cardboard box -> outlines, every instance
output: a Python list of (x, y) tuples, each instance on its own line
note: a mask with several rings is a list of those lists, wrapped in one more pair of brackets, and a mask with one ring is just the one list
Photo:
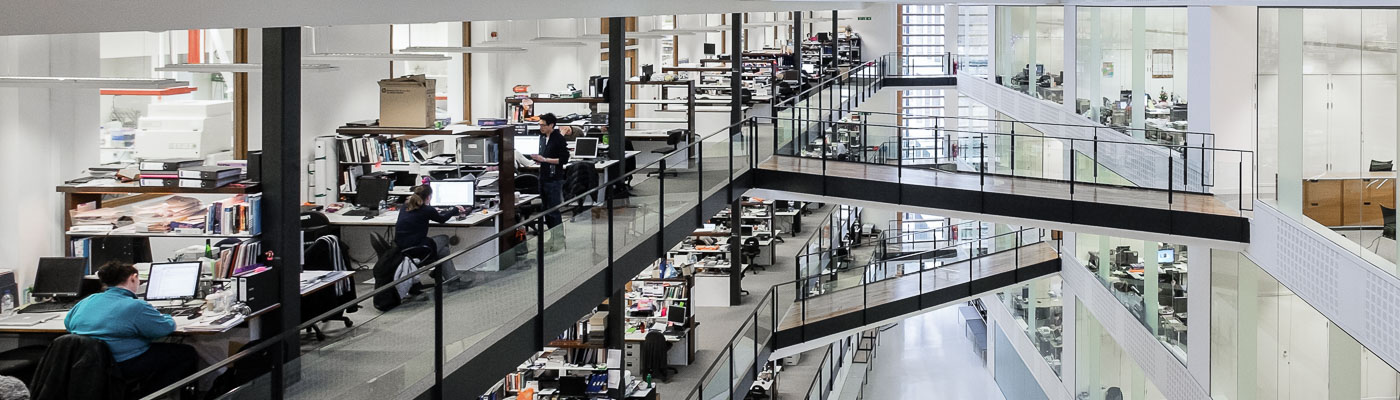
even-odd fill
[(433, 126), (436, 118), (435, 99), (435, 80), (426, 78), (422, 75), (412, 75), (399, 78), (379, 80), (380, 94), (380, 106), (379, 127), (408, 128), (428, 128)]

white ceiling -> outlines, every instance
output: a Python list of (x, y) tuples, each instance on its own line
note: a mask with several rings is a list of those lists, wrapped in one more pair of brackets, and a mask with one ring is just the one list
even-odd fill
[(167, 30), (201, 28), (248, 28), (460, 21), (565, 18), (587, 18), (652, 15), (847, 9), (863, 9), (866, 3), (849, 1), (689, 0), (307, 0), (54, 0), (48, 1), (0, 0), (0, 35), (8, 35)]

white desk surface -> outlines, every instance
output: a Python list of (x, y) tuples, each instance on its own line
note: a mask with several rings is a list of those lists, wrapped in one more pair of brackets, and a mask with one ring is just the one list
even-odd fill
[[(634, 331), (625, 334), (625, 341), (638, 342), (644, 341), (647, 334), (646, 332)], [(680, 342), (683, 337), (679, 335), (665, 334), (665, 339), (669, 342)]]
[[(175, 335), (217, 334), (227, 332), (240, 325), (246, 321), (260, 316), (280, 306), (281, 305), (272, 305), (242, 318), (238, 318), (223, 326), (215, 326), (209, 324), (223, 315), (206, 314), (193, 320), (183, 317), (172, 317), (176, 324)], [(16, 326), (0, 327), (0, 333), (67, 333), (64, 323), (68, 311), (44, 314), (55, 314), (54, 318), (38, 324), (29, 326)]]
[[(348, 216), (344, 214), (356, 208), (347, 206), (333, 213), (324, 213), (331, 225), (350, 226), (391, 226), (396, 225), (398, 210), (381, 212), (378, 216), (368, 219), (358, 216)], [(499, 214), (500, 210), (479, 210), (460, 220), (453, 218), (442, 224), (435, 224), (431, 226), (460, 227), (470, 227), (482, 225), (489, 222), (494, 217)], [(517, 205), (526, 203), (538, 197), (538, 195), (528, 194), (522, 194), (517, 199)]]

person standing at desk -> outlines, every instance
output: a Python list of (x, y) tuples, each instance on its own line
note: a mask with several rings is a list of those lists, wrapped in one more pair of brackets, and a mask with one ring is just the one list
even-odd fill
[[(395, 243), (401, 251), (408, 249), (421, 247), (431, 249), (432, 253), (423, 259), (423, 266), (450, 254), (450, 238), (446, 235), (427, 236), (431, 222), (444, 223), (453, 217), (466, 213), (466, 208), (458, 206), (441, 211), (427, 204), (432, 195), (432, 188), (427, 184), (414, 187), (403, 208), (399, 213), (395, 228)], [(451, 281), (457, 274), (451, 259), (442, 264), (445, 281)]]
[(162, 314), (150, 304), (137, 298), (135, 292), (140, 286), (138, 272), (132, 265), (113, 261), (103, 265), (97, 271), (98, 277), (107, 288), (104, 292), (92, 295), (77, 303), (67, 315), (64, 321), (65, 328), (71, 333), (96, 338), (108, 345), (123, 377), (129, 381), (139, 381), (143, 396), (170, 385), (196, 372), (197, 355), (195, 349), (189, 345), (173, 343), (151, 343), (174, 332), (176, 325), (171, 316)]
[[(556, 129), (557, 119), (551, 112), (540, 116), (540, 132), (542, 137), (539, 152), (531, 157), (540, 164), (539, 179), (541, 186), (540, 190), (545, 209), (555, 208), (563, 202), (563, 186), (565, 178), (564, 165), (568, 163), (569, 153), (565, 137)], [(561, 213), (556, 209), (546, 214), (545, 219), (546, 224), (551, 228), (559, 225), (562, 221)]]

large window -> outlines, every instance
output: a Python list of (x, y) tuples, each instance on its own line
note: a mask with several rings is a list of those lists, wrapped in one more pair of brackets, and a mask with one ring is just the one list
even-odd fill
[(991, 6), (959, 6), (957, 54), (960, 60), (957, 65), (958, 70), (976, 76), (986, 78), (990, 73), (988, 66), (990, 44), (989, 15)]
[(1078, 69), (1076, 109), (1081, 115), (1112, 127), (1150, 128), (1148, 131), (1134, 130), (1133, 135), (1156, 136), (1171, 144), (1183, 144), (1186, 137), (1178, 132), (1186, 131), (1187, 75), (1187, 16), (1185, 8), (1147, 7), (1081, 7), (1077, 9), (1076, 56)]
[(1057, 103), (1062, 103), (1064, 64), (1064, 8), (1058, 6), (1006, 7), (997, 7), (997, 39), (996, 74), (1001, 84), (1034, 97)]
[(940, 75), (944, 74), (945, 53), (944, 20), (944, 5), (901, 5), (899, 53), (901, 57), (902, 75), (915, 76)]

